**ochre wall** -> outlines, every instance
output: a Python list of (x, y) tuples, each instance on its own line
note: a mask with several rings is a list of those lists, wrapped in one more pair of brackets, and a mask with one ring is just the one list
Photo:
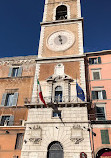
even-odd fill
[(21, 121), (23, 120), (27, 120), (28, 109), (24, 107), (25, 108), (20, 107), (22, 108), (19, 107), (19, 108), (14, 107), (16, 108), (10, 107), (6, 108), (8, 107), (3, 107), (1, 108), (0, 109), (0, 116), (4, 115), (2, 116), (7, 115), (5, 116), (9, 115), (13, 115), (14, 117), (14, 125), (16, 126), (21, 125)]
[[(19, 158), (20, 158), (21, 152), (21, 150), (19, 149), (15, 149), (15, 148), (17, 133), (24, 133), (25, 129), (21, 128), (23, 129), (19, 128), (14, 128), (16, 129), (12, 128), (12, 129), (7, 127), (5, 130), (5, 126), (1, 131), (0, 129), (0, 158), (13, 158), (14, 155), (19, 156)], [(6, 130), (10, 131), (9, 132), (9, 134), (6, 134)]]
[[(4, 64), (0, 64), (0, 105), (1, 103), (2, 98), (3, 94), (3, 93), (7, 93), (7, 91), (13, 89), (18, 89), (16, 90), (19, 94), (18, 99), (17, 106), (23, 106), (24, 104), (24, 99), (27, 98), (31, 98), (33, 86), (34, 80), (35, 70), (35, 66), (36, 62), (34, 63), (27, 62), (23, 62), (20, 66), (23, 68), (22, 72), (22, 76), (20, 77), (8, 77), (10, 67), (14, 67), (12, 61), (11, 64), (9, 60), (9, 63), (6, 62), (6, 60)], [(17, 64), (16, 65), (17, 67)]]
[[(76, 23), (72, 24), (70, 24), (64, 25), (60, 24), (62, 25), (51, 26), (45, 27), (45, 31), (43, 41), (42, 52), (42, 56), (44, 57), (48, 57), (63, 56), (77, 54), (79, 54), (79, 48), (78, 44), (79, 46), (78, 39), (78, 24)], [(75, 38), (75, 41), (72, 46), (68, 49), (64, 51), (60, 51), (56, 52), (51, 50), (47, 47), (47, 40), (49, 36), (53, 33), (57, 31), (59, 31), (60, 30), (70, 31), (74, 34)]]
[[(74, 79), (76, 79), (76, 77), (80, 79), (80, 65), (79, 61), (77, 62), (59, 62), (62, 63), (64, 66), (64, 71), (66, 75), (68, 75)], [(41, 81), (45, 80), (49, 77), (54, 74), (54, 70), (55, 66), (59, 63), (52, 63), (48, 64), (42, 64), (40, 65), (40, 69), (39, 80)]]

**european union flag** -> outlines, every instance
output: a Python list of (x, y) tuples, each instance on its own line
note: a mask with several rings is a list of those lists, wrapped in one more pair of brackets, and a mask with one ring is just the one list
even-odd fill
[(84, 92), (80, 86), (79, 86), (77, 82), (76, 81), (76, 85), (77, 97), (79, 98), (83, 101), (85, 101), (85, 96)]

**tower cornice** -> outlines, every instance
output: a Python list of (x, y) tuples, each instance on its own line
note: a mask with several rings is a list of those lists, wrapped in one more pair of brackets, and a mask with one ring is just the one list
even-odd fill
[(45, 26), (48, 25), (52, 24), (50, 25), (55, 24), (69, 23), (74, 22), (83, 21), (83, 20), (82, 16), (81, 18), (71, 19), (59, 20), (46, 22), (42, 22), (40, 23), (42, 27), (44, 24)]
[(49, 57), (45, 58), (47, 57), (42, 58), (38, 58), (37, 57), (36, 62), (41, 62), (46, 61), (44, 62), (48, 61), (52, 61), (63, 60), (71, 60), (69, 61), (76, 59), (76, 60), (81, 58), (85, 58), (86, 55), (84, 54), (80, 55), (75, 55), (67, 56), (53, 57)]

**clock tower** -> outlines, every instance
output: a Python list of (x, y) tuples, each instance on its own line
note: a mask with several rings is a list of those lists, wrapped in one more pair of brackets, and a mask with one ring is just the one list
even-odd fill
[(82, 26), (83, 18), (81, 18), (81, 11), (80, 4), (80, 0), (67, 0), (69, 1), (63, 0), (46, 0), (45, 3), (44, 13), (43, 17), (43, 21), (41, 24), (41, 32), (39, 48), (38, 55), (39, 58), (48, 57), (64, 56), (77, 55), (82, 55), (83, 53), (83, 34), (82, 30), (83, 30)]
[[(86, 96), (85, 73), (84, 63), (83, 44), (83, 39), (82, 24), (83, 20), (81, 16), (80, 0), (46, 0), (45, 5), (43, 18), (43, 22), (41, 24), (41, 31), (39, 48), (38, 53), (35, 75), (32, 94), (32, 98), (27, 101), (26, 105), (29, 109), (28, 116), (26, 123), (26, 128), (23, 145), (21, 158), (84, 158), (86, 157), (91, 158), (91, 152), (89, 132), (87, 129), (89, 128), (88, 121), (87, 107), (88, 105)], [(39, 96), (40, 90), (40, 85), (41, 87), (44, 100)], [(77, 94), (77, 87), (82, 90)], [(37, 80), (39, 80), (39, 85), (37, 84)], [(46, 105), (47, 106), (43, 105), (45, 100)], [(82, 95), (82, 98), (79, 96)]]

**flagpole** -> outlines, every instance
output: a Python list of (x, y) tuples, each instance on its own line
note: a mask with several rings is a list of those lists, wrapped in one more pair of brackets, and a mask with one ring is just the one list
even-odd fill
[[(76, 98), (78, 104), (78, 99), (77, 92), (77, 88), (76, 91)], [(77, 72), (76, 74), (76, 87), (77, 85)]]
[[(39, 98), (38, 87), (38, 83), (37, 85), (37, 103), (39, 103)], [(38, 81), (38, 76), (37, 79)]]

